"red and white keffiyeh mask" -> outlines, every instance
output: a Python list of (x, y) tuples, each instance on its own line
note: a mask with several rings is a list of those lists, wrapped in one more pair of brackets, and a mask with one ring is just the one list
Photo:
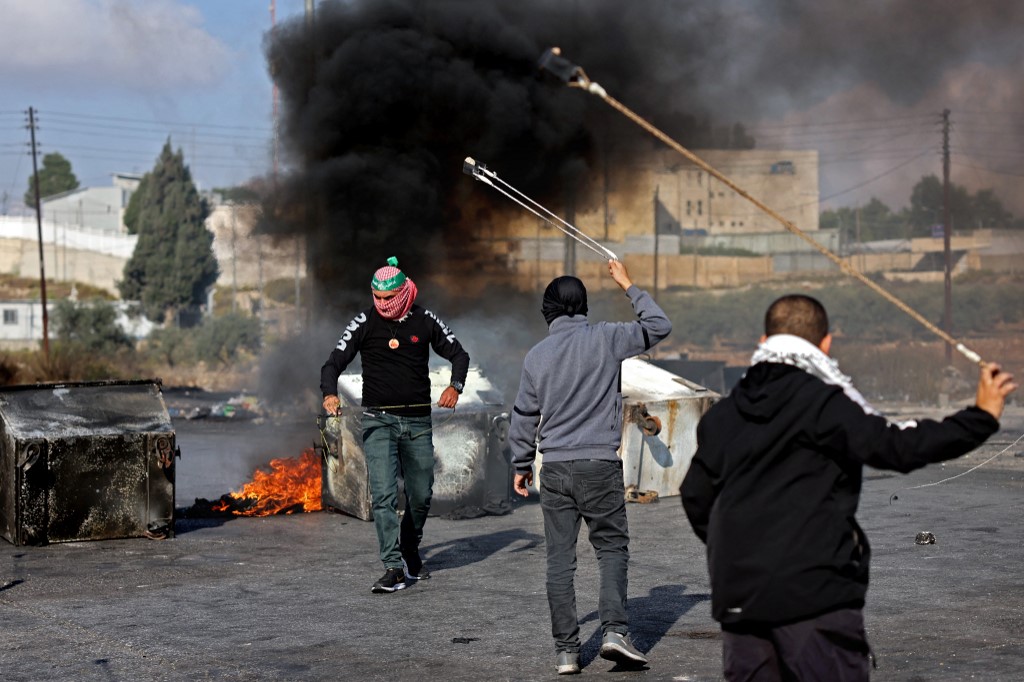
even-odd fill
[(374, 305), (379, 314), (386, 319), (395, 320), (403, 318), (410, 310), (415, 300), (418, 291), (414, 282), (408, 278), (396, 267), (389, 265), (378, 269), (374, 276), (374, 283), (381, 282), (393, 282), (400, 274), (405, 281), (399, 286), (392, 289), (377, 289), (377, 291), (396, 291), (393, 296), (386, 298), (373, 297)]

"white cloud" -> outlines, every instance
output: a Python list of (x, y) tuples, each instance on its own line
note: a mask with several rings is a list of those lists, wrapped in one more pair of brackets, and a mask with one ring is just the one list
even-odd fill
[(201, 12), (174, 0), (0, 0), (0, 82), (34, 83), (54, 87), (74, 87), (91, 90), (126, 89), (152, 91), (213, 85), (219, 82), (227, 71), (231, 54), (226, 46), (203, 29)]

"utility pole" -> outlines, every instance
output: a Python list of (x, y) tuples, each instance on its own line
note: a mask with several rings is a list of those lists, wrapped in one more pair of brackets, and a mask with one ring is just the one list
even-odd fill
[[(951, 277), (952, 266), (951, 249), (950, 190), (950, 147), (949, 143), (950, 123), (950, 110), (946, 108), (943, 112), (943, 213), (944, 233), (944, 303), (943, 330), (948, 334), (952, 335), (952, 310)], [(948, 365), (952, 362), (952, 347), (947, 343), (945, 347), (945, 358)]]
[[(278, 115), (278, 108), (279, 92), (276, 80), (273, 80), (272, 91), (272, 123), (273, 127), (272, 168), (272, 178), (276, 187), (278, 174), (279, 152)], [(269, 6), (271, 26), (271, 35), (273, 35), (276, 25), (276, 0), (271, 0)], [(272, 74), (272, 78), (277, 74)]]
[(40, 194), (37, 158), (37, 146), (35, 132), (36, 128), (34, 107), (30, 107), (28, 111), (30, 136), (32, 149), (33, 172), (34, 201), (37, 220), (38, 243), (39, 251), (42, 312), (43, 326), (43, 345), (44, 355), (48, 363), (49, 357), (48, 318), (44, 254)]
[(658, 292), (658, 268), (659, 246), (658, 214), (659, 194), (659, 186), (656, 185), (653, 200), (653, 224), (654, 228), (653, 261), (653, 295), (657, 300)]
[(237, 312), (237, 256), (236, 247), (237, 237), (236, 214), (236, 205), (234, 201), (230, 201), (231, 217), (231, 243), (232, 265), (232, 312)]
[(856, 237), (857, 251), (860, 255), (860, 269), (863, 273), (864, 267), (864, 255), (861, 246), (862, 241), (861, 236), (861, 209), (859, 205), (855, 212), (855, 233)]
[[(564, 274), (572, 276), (576, 276), (577, 255), (576, 248), (577, 242), (567, 233), (564, 240), (565, 247), (563, 262)], [(571, 188), (566, 194), (566, 219), (568, 223), (575, 224), (575, 181), (570, 181)]]

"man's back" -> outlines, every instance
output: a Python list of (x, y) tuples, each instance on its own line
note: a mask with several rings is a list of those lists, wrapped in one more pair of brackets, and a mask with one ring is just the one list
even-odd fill
[(855, 520), (865, 462), (878, 468), (908, 471), (969, 452), (998, 428), (998, 422), (985, 411), (972, 406), (940, 422), (927, 421), (907, 430), (867, 412), (841, 390), (798, 368), (785, 364), (761, 363), (751, 368), (729, 397), (712, 407), (698, 426), (698, 451), (682, 486), (683, 503), (695, 531), (707, 542), (712, 584), (712, 614), (723, 623), (744, 621), (785, 622), (842, 606), (863, 603), (868, 581), (869, 544)]
[[(550, 323), (548, 336), (531, 349), (525, 358), (520, 389), (515, 405), (518, 416), (542, 416), (538, 441), (547, 461), (611, 457), (620, 445), (622, 424), (622, 400), (620, 392), (621, 361), (647, 351), (671, 332), (671, 323), (649, 294), (631, 285), (626, 291), (639, 319), (628, 323), (599, 322), (591, 326), (584, 315), (560, 316)], [(513, 419), (513, 440), (525, 447), (534, 440), (530, 428), (536, 425), (532, 420)]]

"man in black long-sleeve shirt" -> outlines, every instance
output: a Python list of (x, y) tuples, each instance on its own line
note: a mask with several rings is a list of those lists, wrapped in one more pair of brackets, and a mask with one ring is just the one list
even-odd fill
[[(357, 354), (361, 354), (363, 383), (362, 406), (363, 449), (366, 460), (376, 532), (385, 573), (372, 587), (374, 593), (388, 593), (405, 587), (405, 581), (429, 578), (418, 551), (432, 496), (434, 457), (432, 438), (429, 356), (430, 348), (453, 364), (451, 383), (437, 400), (440, 407), (454, 408), (463, 389), (470, 358), (453, 333), (434, 313), (414, 304), (417, 292), (414, 282), (397, 268), (398, 260), (392, 257), (385, 266), (377, 270), (371, 283), (375, 306), (361, 312), (349, 323), (321, 371), (321, 389), (324, 396), (323, 407), (328, 414), (341, 414), (337, 379)], [(400, 524), (398, 518), (398, 476), (402, 474), (407, 504)]]
[(765, 316), (765, 332), (748, 372), (727, 397), (708, 411), (697, 426), (698, 449), (681, 486), (682, 503), (693, 529), (706, 546), (712, 593), (712, 615), (722, 626), (724, 675), (729, 680), (798, 680), (865, 681), (869, 674), (869, 653), (862, 612), (867, 589), (870, 547), (855, 519), (861, 489), (863, 465), (905, 472), (966, 454), (997, 431), (1006, 396), (1016, 388), (1011, 376), (990, 363), (981, 369), (975, 404), (940, 421), (892, 424), (870, 407), (828, 355), (831, 343), (826, 312), (816, 299), (794, 294), (774, 301)]

